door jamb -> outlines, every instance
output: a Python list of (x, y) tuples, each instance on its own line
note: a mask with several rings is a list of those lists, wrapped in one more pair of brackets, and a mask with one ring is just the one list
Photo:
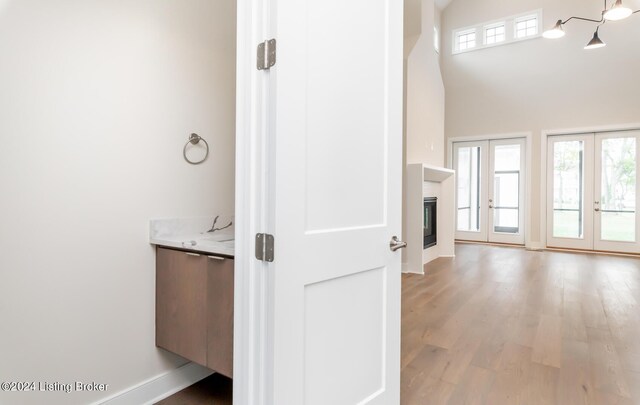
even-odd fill
[(271, 264), (254, 259), (254, 235), (265, 232), (272, 233), (268, 219), (271, 203), (269, 189), (269, 155), (270, 111), (268, 107), (272, 93), (270, 89), (272, 85), (271, 72), (256, 70), (256, 45), (272, 37), (271, 13), (268, 0), (237, 0), (236, 113), (235, 238), (234, 317), (234, 354), (233, 403), (237, 405), (264, 405), (269, 403), (269, 385), (272, 347), (268, 323), (270, 318), (268, 289)]

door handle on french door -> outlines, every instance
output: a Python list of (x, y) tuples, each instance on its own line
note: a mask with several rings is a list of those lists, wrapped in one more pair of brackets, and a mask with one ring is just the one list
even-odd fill
[(600, 208), (594, 208), (594, 209), (596, 212), (600, 211)]
[(407, 243), (400, 240), (397, 236), (393, 236), (390, 242), (390, 247), (391, 251), (397, 251), (397, 250), (402, 248), (406, 248), (407, 244)]

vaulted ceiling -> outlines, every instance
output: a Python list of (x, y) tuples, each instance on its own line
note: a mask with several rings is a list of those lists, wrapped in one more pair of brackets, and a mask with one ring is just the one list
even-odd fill
[(450, 4), (452, 0), (435, 0), (435, 3), (437, 7), (441, 10), (442, 10), (448, 6)]

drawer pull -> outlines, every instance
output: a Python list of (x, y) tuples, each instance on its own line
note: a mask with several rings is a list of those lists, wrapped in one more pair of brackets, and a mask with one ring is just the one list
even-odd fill
[(193, 253), (189, 252), (186, 252), (186, 255), (197, 257), (200, 257), (200, 254)]
[(215, 256), (208, 256), (208, 258), (214, 260), (223, 261), (227, 258)]

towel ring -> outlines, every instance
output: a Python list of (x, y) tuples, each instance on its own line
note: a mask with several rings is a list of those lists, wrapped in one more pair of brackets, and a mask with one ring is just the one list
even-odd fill
[[(206, 140), (200, 136), (194, 133), (192, 133), (189, 138), (188, 142), (185, 145), (183, 149), (183, 154), (184, 158), (189, 164), (196, 165), (202, 163), (207, 159), (209, 152), (209, 146)], [(204, 158), (199, 161), (194, 161), (190, 160), (187, 156), (187, 148), (190, 144), (195, 145), (199, 143), (200, 141), (204, 142), (206, 151)]]

